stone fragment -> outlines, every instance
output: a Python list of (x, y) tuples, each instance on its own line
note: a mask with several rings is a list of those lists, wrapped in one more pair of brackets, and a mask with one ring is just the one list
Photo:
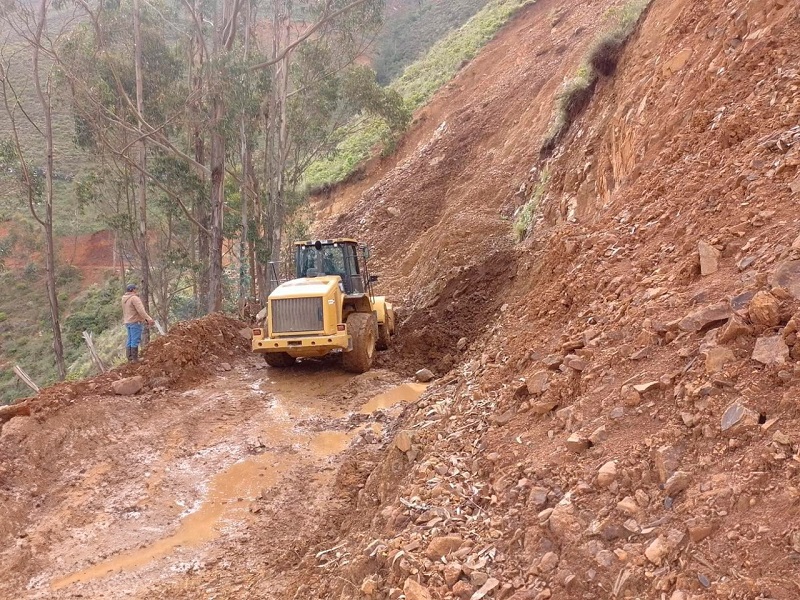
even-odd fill
[(530, 403), (530, 410), (535, 414), (539, 415), (543, 415), (548, 413), (554, 410), (558, 405), (558, 399), (551, 399), (549, 400), (543, 400), (538, 402), (534, 402)]
[(718, 337), (718, 341), (724, 344), (735, 340), (741, 336), (752, 334), (752, 328), (748, 325), (737, 315), (733, 315), (721, 330)]
[(756, 341), (752, 355), (752, 359), (767, 366), (778, 365), (785, 365), (789, 360), (790, 356), (789, 349), (781, 335), (759, 337)]
[(625, 415), (625, 411), (623, 407), (614, 407), (609, 413), (609, 418), (613, 420), (618, 420), (622, 419)]
[(582, 523), (575, 515), (575, 508), (568, 493), (552, 510), (546, 509), (550, 511), (549, 518), (547, 521), (551, 532), (557, 537), (563, 539), (570, 538), (584, 528)]
[(466, 348), (468, 344), (468, 339), (465, 337), (461, 337), (458, 341), (456, 345), (456, 349), (459, 351), (464, 351)]
[(600, 566), (607, 569), (611, 568), (617, 560), (617, 555), (613, 552), (609, 550), (600, 550), (595, 556), (595, 562)]
[(638, 504), (634, 498), (630, 496), (627, 496), (617, 504), (617, 509), (621, 512), (630, 516), (636, 515), (639, 512), (640, 508)]
[(660, 389), (661, 384), (660, 381), (652, 381), (638, 384), (632, 386), (635, 391), (640, 394), (643, 395), (651, 391)]
[(684, 471), (677, 471), (666, 481), (664, 490), (667, 496), (671, 497), (675, 497), (681, 492), (687, 489), (692, 483), (693, 479), (691, 473)]
[(400, 431), (396, 436), (394, 442), (395, 447), (402, 452), (406, 453), (410, 451), (412, 447), (412, 438), (410, 433), (406, 431)]
[(546, 357), (542, 360), (542, 364), (549, 369), (557, 370), (563, 362), (563, 358), (559, 355), (552, 354)]
[(726, 303), (720, 303), (702, 308), (689, 314), (678, 322), (678, 328), (683, 331), (690, 332), (695, 332), (717, 323), (721, 323), (728, 320), (731, 315), (731, 307)]
[(607, 429), (604, 424), (596, 429), (589, 435), (589, 440), (594, 446), (608, 439)]
[(752, 323), (765, 327), (773, 327), (780, 324), (780, 304), (776, 298), (768, 292), (764, 291), (758, 291), (749, 303), (748, 312)]
[(465, 581), (459, 581), (454, 584), (452, 589), (455, 597), (461, 600), (469, 600), (472, 595), (474, 590), (473, 586), (469, 583)]
[(707, 373), (712, 374), (722, 371), (726, 365), (736, 360), (736, 357), (732, 350), (726, 347), (711, 347), (706, 353), (705, 366)]
[(432, 596), (428, 588), (422, 585), (412, 578), (407, 578), (404, 583), (403, 590), (406, 600), (433, 600)]
[(751, 290), (736, 295), (730, 298), (729, 302), (731, 308), (734, 313), (742, 317), (746, 317), (749, 304), (756, 292)]
[(528, 498), (528, 504), (539, 511), (546, 505), (549, 492), (547, 488), (537, 486), (537, 487), (532, 488)]
[(425, 556), (431, 560), (436, 561), (447, 556), (459, 548), (463, 543), (463, 539), (458, 536), (441, 536), (432, 539), (429, 544), (425, 552)]
[(721, 430), (730, 435), (735, 435), (746, 429), (758, 426), (759, 417), (758, 413), (746, 407), (742, 404), (738, 402), (733, 402), (725, 411), (722, 417), (721, 424)]
[(786, 434), (779, 430), (774, 433), (772, 437), (772, 441), (780, 445), (788, 446), (792, 446), (792, 441), (790, 437)]
[(576, 371), (581, 371), (585, 370), (588, 365), (587, 360), (578, 356), (572, 354), (564, 357), (564, 365)]
[(541, 559), (538, 566), (540, 573), (548, 573), (556, 569), (559, 563), (559, 559), (558, 555), (553, 552), (547, 552)]
[(656, 450), (655, 457), (655, 464), (660, 483), (664, 483), (678, 470), (682, 453), (677, 447), (671, 446), (661, 446)]
[(793, 298), (800, 300), (800, 260), (793, 260), (780, 263), (776, 268), (771, 278), (771, 286), (778, 287), (786, 289)]
[(707, 276), (717, 272), (718, 270), (718, 263), (721, 253), (713, 246), (705, 242), (701, 241), (698, 244), (698, 251), (700, 259), (701, 273), (702, 276)]
[(602, 488), (607, 488), (616, 481), (617, 475), (616, 461), (612, 460), (601, 466), (598, 472), (597, 479), (597, 484)]
[(528, 392), (532, 395), (539, 395), (545, 392), (549, 387), (548, 383), (549, 375), (548, 371), (538, 371), (531, 376), (527, 383)]
[(488, 595), (500, 585), (500, 581), (494, 578), (490, 578), (471, 596), (470, 600), (481, 600)]
[(143, 389), (144, 385), (144, 378), (139, 375), (118, 380), (112, 382), (112, 388), (115, 394), (120, 395), (134, 395)]
[(702, 524), (700, 525), (696, 525), (688, 528), (689, 537), (692, 542), (697, 543), (705, 539), (710, 536), (713, 530), (712, 526), (707, 524)]
[(394, 207), (387, 207), (387, 211), (391, 216), (396, 218), (401, 216), (401, 212), (398, 208)]
[(435, 376), (434, 376), (433, 372), (426, 368), (418, 370), (415, 374), (415, 378), (420, 382), (425, 383), (429, 382), (433, 380)]
[(459, 579), (462, 573), (462, 567), (460, 563), (456, 562), (450, 562), (443, 568), (443, 575), (445, 582), (449, 588), (452, 588)]
[(624, 405), (630, 407), (634, 407), (638, 406), (641, 402), (641, 397), (640, 393), (636, 391), (632, 385), (628, 384), (621, 387), (621, 395), (622, 401)]
[(645, 550), (645, 555), (648, 560), (655, 565), (659, 566), (669, 553), (669, 548), (665, 540), (660, 536), (652, 541)]
[(374, 595), (377, 590), (377, 583), (372, 577), (368, 577), (363, 580), (360, 590), (363, 594), (369, 597)]
[(573, 433), (566, 441), (566, 446), (568, 450), (572, 452), (577, 454), (587, 450), (590, 446), (589, 440), (577, 433)]

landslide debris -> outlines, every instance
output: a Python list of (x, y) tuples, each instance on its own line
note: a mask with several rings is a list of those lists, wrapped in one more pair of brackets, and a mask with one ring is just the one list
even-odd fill
[[(34, 414), (43, 417), (66, 404), (115, 393), (115, 387), (129, 394), (135, 393), (144, 387), (164, 389), (184, 389), (206, 379), (236, 357), (250, 352), (249, 341), (240, 333), (246, 324), (217, 312), (196, 320), (183, 322), (174, 325), (167, 335), (156, 338), (143, 351), (142, 358), (138, 363), (126, 364), (107, 373), (80, 381), (59, 384), (43, 390), (35, 397), (27, 401)], [(134, 382), (139, 382), (138, 390), (130, 391), (136, 386)], [(124, 385), (120, 380), (128, 380)]]
[[(491, 83), (505, 87), (507, 102), (489, 100), (492, 84), (468, 86), (469, 70), (449, 90), (451, 103), (396, 165), (355, 200), (356, 212), (344, 211), (335, 224), (351, 224), (389, 252), (411, 239), (410, 254), (386, 258), (402, 274), (392, 282), (405, 292), (408, 308), (430, 306), (461, 267), (478, 263), (499, 243), (492, 215), (522, 203), (545, 169), (550, 176), (527, 243), (516, 252), (513, 284), (496, 283), (501, 309), (462, 344), (449, 337), (450, 350), (469, 349), (409, 415), (360, 493), (354, 526), (332, 540), (348, 564), (319, 563), (310, 552), (300, 565), (308, 597), (453, 599), (642, 598), (681, 600), (708, 598), (798, 598), (800, 547), (800, 412), (796, 401), (800, 390), (800, 242), (798, 236), (800, 81), (800, 6), (784, 0), (655, 1), (622, 55), (614, 77), (600, 80), (592, 101), (548, 162), (542, 163), (522, 149), (512, 158), (505, 150), (526, 134), (535, 146), (547, 118), (531, 122), (516, 104), (523, 97), (542, 110), (542, 99), (513, 87), (548, 57), (529, 38), (553, 40), (557, 32), (538, 34), (535, 8), (510, 32), (520, 52), (500, 62), (496, 46), (485, 53), (500, 66), (491, 72)], [(566, 3), (570, 30), (581, 26), (577, 3)], [(436, 319), (416, 322), (411, 334), (442, 326)], [(474, 102), (462, 111), (458, 93), (468, 87)], [(500, 113), (504, 121), (496, 130), (485, 125)], [(468, 303), (453, 302), (453, 322)]]

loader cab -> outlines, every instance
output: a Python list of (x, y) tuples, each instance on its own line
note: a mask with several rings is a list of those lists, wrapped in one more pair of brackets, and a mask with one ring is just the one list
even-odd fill
[(358, 243), (353, 240), (302, 241), (297, 243), (295, 259), (296, 273), (297, 278), (309, 278), (325, 276), (339, 276), (346, 295), (364, 295), (369, 282), (365, 269), (368, 252), (365, 246), (360, 247)]

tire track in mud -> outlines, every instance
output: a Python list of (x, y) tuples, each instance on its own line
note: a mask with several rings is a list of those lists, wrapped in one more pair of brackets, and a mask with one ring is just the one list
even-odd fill
[[(376, 445), (383, 435), (386, 410), (396, 403), (417, 399), (423, 388), (402, 382), (395, 373), (376, 370), (357, 377), (342, 373), (334, 361), (309, 361), (285, 372), (264, 367), (254, 356), (235, 362), (233, 372), (220, 374), (197, 388), (180, 393), (169, 392), (129, 401), (148, 408), (132, 410), (127, 401), (104, 397), (88, 414), (78, 406), (64, 409), (56, 420), (93, 428), (101, 435), (109, 435), (110, 443), (67, 468), (51, 485), (52, 494), (45, 508), (31, 510), (22, 543), (0, 554), (4, 564), (26, 565), (0, 577), (0, 597), (32, 598), (63, 598), (79, 596), (95, 598), (154, 597), (154, 586), (167, 587), (224, 559), (230, 544), (242, 545), (264, 521), (262, 513), (293, 514), (282, 505), (288, 495), (311, 515), (318, 504), (330, 501), (344, 450), (356, 439)], [(314, 523), (283, 522), (276, 518), (276, 541), (294, 527), (297, 534)], [(51, 436), (64, 423), (47, 421), (27, 435)], [(71, 453), (80, 453), (81, 444), (75, 443)], [(271, 551), (283, 552), (279, 541)]]

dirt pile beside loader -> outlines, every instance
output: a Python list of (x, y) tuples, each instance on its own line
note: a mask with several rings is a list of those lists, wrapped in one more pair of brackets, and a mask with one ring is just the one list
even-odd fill
[(216, 312), (200, 319), (176, 324), (166, 336), (158, 337), (144, 350), (142, 360), (135, 364), (126, 364), (107, 373), (80, 381), (59, 384), (46, 389), (28, 402), (35, 414), (42, 416), (64, 405), (91, 397), (111, 393), (111, 383), (123, 378), (142, 376), (148, 387), (182, 389), (205, 379), (221, 368), (223, 364), (249, 352), (249, 342), (239, 332), (248, 325)]

